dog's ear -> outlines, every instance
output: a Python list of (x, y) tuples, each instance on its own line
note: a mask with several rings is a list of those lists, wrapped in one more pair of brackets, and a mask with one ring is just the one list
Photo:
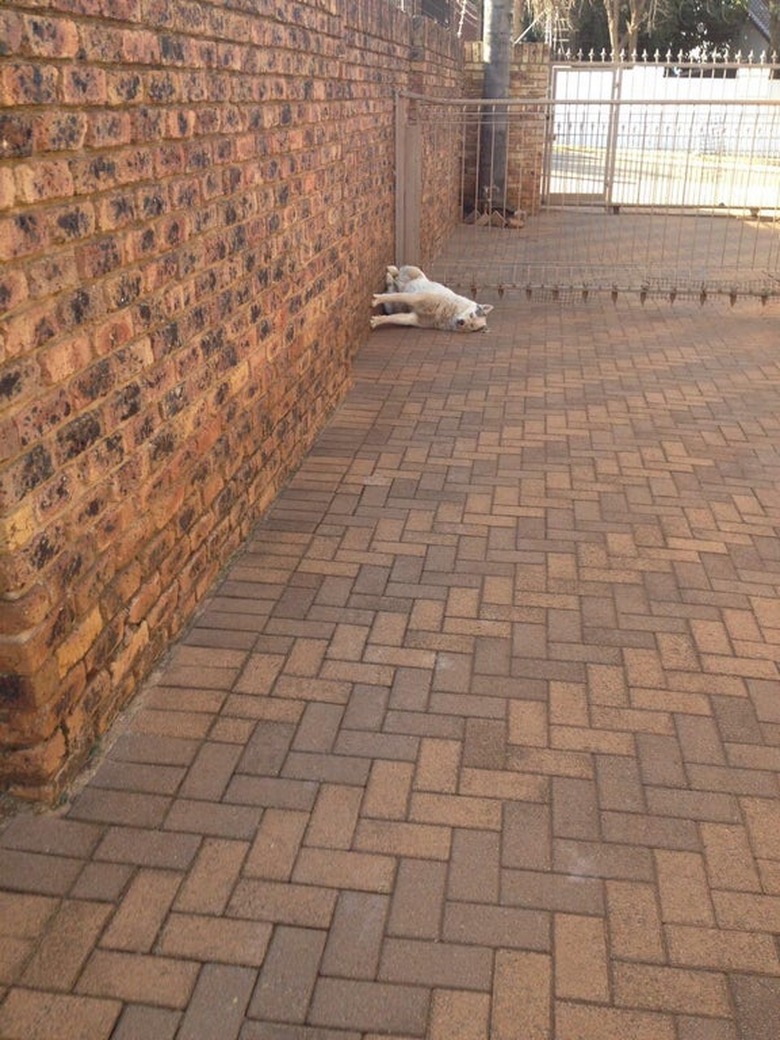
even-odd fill
[(490, 304), (478, 304), (478, 314), (481, 316), (487, 316), (494, 308), (494, 306)]

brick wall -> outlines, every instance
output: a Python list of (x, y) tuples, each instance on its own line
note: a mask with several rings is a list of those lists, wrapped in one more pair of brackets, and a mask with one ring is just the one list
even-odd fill
[(422, 26), (385, 0), (317, 0), (258, 5), (255, 0), (5, 0), (0, 10), (0, 487), (3, 582), (0, 597), (0, 782), (19, 795), (53, 798), (195, 609), (210, 584), (311, 443), (348, 384), (351, 358), (367, 333), (368, 301), (393, 253), (393, 90), (399, 87), (438, 92), (459, 83), (459, 46), (450, 32), (427, 21)]

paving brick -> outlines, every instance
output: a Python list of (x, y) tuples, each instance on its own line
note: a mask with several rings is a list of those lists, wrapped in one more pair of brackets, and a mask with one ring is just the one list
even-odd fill
[(381, 729), (386, 716), (389, 694), (385, 687), (377, 687), (357, 684), (352, 691), (348, 703), (344, 712), (342, 724), (346, 729), (352, 729), (377, 731)]
[(698, 831), (694, 821), (687, 819), (639, 814), (611, 812), (605, 812), (600, 815), (604, 838), (607, 842), (622, 843), (630, 845), (689, 850), (697, 850), (700, 846)]
[(336, 900), (336, 892), (332, 889), (305, 884), (299, 885), (247, 879), (238, 882), (228, 904), (227, 913), (229, 917), (248, 918), (312, 928), (329, 928)]
[(458, 776), (462, 747), (460, 740), (430, 739), (421, 740), (413, 786), (418, 790), (453, 793), (457, 792)]
[(500, 837), (495, 832), (464, 829), (456, 829), (453, 834), (448, 885), (448, 898), (473, 902), (497, 902), (499, 892), (500, 850)]
[(497, 948), (549, 951), (550, 947), (550, 926), (549, 915), (537, 909), (532, 910), (503, 906), (494, 906), (477, 903), (450, 902), (446, 905), (443, 930), (443, 939), (464, 944), (475, 944)]
[(601, 833), (595, 784), (591, 781), (560, 777), (555, 777), (552, 781), (552, 829), (555, 836), (587, 840), (599, 840)]
[(625, 1010), (620, 1008), (589, 1006), (585, 1004), (558, 1002), (556, 1006), (556, 1040), (625, 1040), (629, 1037), (633, 1040), (676, 1040), (674, 1016), (670, 1015), (643, 1011)]
[(0, 944), (0, 1000), (4, 993), (4, 987), (15, 984), (19, 977), (25, 964), (35, 948), (35, 944), (33, 940), (4, 935)]
[(169, 917), (163, 929), (158, 945), (159, 952), (167, 956), (254, 966), (261, 965), (273, 930), (268, 922), (229, 920), (197, 914), (172, 913)]
[(665, 930), (668, 944), (670, 964), (679, 966), (703, 968), (730, 972), (739, 971), (767, 975), (780, 975), (780, 963), (777, 946), (772, 936), (755, 932), (723, 931), (716, 928), (701, 928), (683, 925), (668, 925)]
[(676, 738), (659, 735), (639, 734), (636, 739), (642, 777), (645, 783), (669, 787), (687, 787), (687, 782), (680, 747)]
[(733, 975), (730, 982), (736, 1013), (736, 1020), (739, 1038), (748, 1037), (752, 1040), (771, 1040), (776, 1036), (778, 1017), (780, 1013), (780, 987), (777, 979), (769, 979), (746, 975)]
[(119, 863), (129, 863), (144, 866), (175, 869), (186, 869), (196, 854), (201, 839), (193, 834), (179, 834), (129, 827), (110, 827), (94, 854), (96, 859)]
[(634, 846), (602, 844), (564, 839), (555, 839), (553, 846), (553, 868), (556, 872), (588, 877), (601, 877), (607, 879), (647, 881), (653, 880), (653, 871), (652, 858), (649, 850)]
[(321, 788), (306, 831), (306, 845), (344, 849), (349, 849), (352, 844), (363, 795), (363, 788), (324, 784)]
[(420, 792), (412, 792), (409, 818), (415, 821), (457, 827), (470, 827), (478, 829), (492, 829), (499, 830), (501, 826), (501, 803), (497, 800), (467, 796)]
[(262, 1020), (299, 1023), (305, 1020), (317, 976), (326, 936), (324, 931), (279, 926), (275, 930), (248, 1011), (249, 1016)]
[(608, 881), (606, 885), (607, 897), (608, 925), (611, 952), (614, 957), (625, 960), (661, 963), (665, 962), (666, 956), (660, 913), (655, 886), (636, 882)]
[(662, 918), (665, 923), (678, 923), (708, 925), (714, 922), (713, 912), (703, 859), (700, 855), (695, 853), (662, 851), (655, 853)]
[(603, 882), (599, 879), (567, 874), (559, 874), (543, 871), (501, 870), (501, 902), (505, 904), (562, 912), (603, 915), (604, 911)]
[(220, 914), (224, 911), (237, 880), (249, 848), (249, 843), (216, 838), (206, 838), (201, 845), (196, 858), (176, 896), (174, 908), (183, 912), (189, 911), (207, 914)]
[(377, 761), (372, 764), (362, 808), (362, 815), (387, 819), (406, 819), (414, 771), (410, 763)]
[(365, 785), (371, 764), (367, 758), (340, 755), (291, 752), (287, 757), (283, 772), (283, 777), (301, 780), (310, 780), (349, 785)]
[(70, 890), (69, 895), (75, 899), (95, 900), (110, 902), (118, 902), (133, 872), (133, 868), (129, 865), (116, 863), (88, 862)]
[(552, 864), (551, 823), (551, 814), (548, 806), (524, 803), (505, 803), (502, 841), (501, 862), (503, 866), (531, 870), (548, 870)]
[(595, 917), (556, 913), (554, 918), (555, 978), (555, 994), (559, 999), (581, 1000), (605, 1004), (610, 1001), (610, 988), (605, 931), (601, 920)]
[(733, 795), (711, 792), (683, 790), (665, 788), (647, 787), (646, 792), (647, 804), (651, 814), (656, 817), (670, 816), (696, 821), (715, 821), (737, 823), (741, 819), (738, 800)]
[(146, 792), (159, 795), (175, 794), (186, 772), (186, 767), (180, 766), (116, 761), (109, 759), (101, 763), (91, 781), (94, 786), (121, 791)]
[(182, 874), (167, 871), (141, 870), (135, 876), (101, 939), (101, 945), (115, 949), (139, 952), (150, 952), (182, 880)]
[(222, 796), (232, 776), (241, 755), (241, 747), (226, 743), (206, 742), (200, 749), (188, 771), (178, 793), (181, 798), (218, 801)]
[(162, 796), (139, 792), (112, 791), (95, 787), (87, 787), (75, 800), (69, 811), (69, 816), (73, 818), (142, 827), (156, 827), (163, 821), (170, 804), (170, 798)]
[(761, 883), (745, 828), (737, 825), (731, 826), (713, 823), (701, 823), (700, 828), (707, 876), (711, 886), (720, 889), (732, 889), (757, 892), (761, 892)]
[(676, 715), (675, 720), (677, 735), (683, 757), (685, 761), (720, 765), (725, 764), (725, 755), (718, 729), (713, 719), (704, 717), (685, 715)]
[(252, 736), (246, 745), (238, 766), (239, 772), (265, 776), (279, 776), (295, 734), (295, 727), (289, 723), (260, 720), (257, 724)]
[(217, 964), (204, 964), (177, 1034), (178, 1040), (199, 1040), (203, 1037), (218, 1036), (223, 1040), (236, 1040), (242, 1025), (245, 1011), (255, 983), (256, 973), (253, 969)]
[(314, 1025), (363, 1031), (369, 1031), (379, 1022), (388, 1033), (422, 1037), (426, 1031), (429, 1000), (428, 990), (413, 985), (394, 985), (378, 982), (344, 980), (332, 978), (321, 978), (316, 985), (309, 1018)]
[(506, 752), (506, 726), (504, 720), (482, 719), (467, 719), (462, 755), (463, 766), (474, 768), (500, 770), (504, 767)]
[(730, 1000), (725, 976), (716, 972), (618, 962), (613, 963), (614, 1000), (618, 1006), (685, 1013), (694, 1007), (700, 1013), (715, 1017), (728, 1017), (730, 1013)]
[(421, 939), (434, 939), (439, 937), (442, 923), (446, 877), (446, 864), (438, 862), (401, 858), (396, 876), (387, 928), (388, 934)]
[(295, 883), (385, 893), (391, 891), (395, 872), (395, 860), (389, 856), (364, 852), (309, 848), (301, 849), (293, 875)]
[(60, 904), (56, 898), (39, 895), (32, 895), (0, 891), (0, 935), (24, 938), (37, 938)]
[(314, 702), (309, 702), (305, 708), (293, 741), (292, 746), (297, 751), (320, 752), (329, 752), (333, 747), (341, 724), (344, 711), (343, 705)]
[(44, 816), (21, 813), (7, 822), (0, 836), (0, 845), (5, 848), (77, 858), (88, 857), (101, 837), (102, 828), (98, 825), (50, 816)]
[(745, 818), (749, 837), (754, 854), (759, 858), (774, 859), (780, 859), (780, 807), (775, 800), (752, 798), (741, 798), (741, 805)]
[(200, 739), (127, 732), (120, 735), (111, 750), (111, 760), (174, 766), (188, 766), (200, 747)]
[(315, 781), (236, 775), (231, 781), (223, 798), (223, 802), (265, 806), (283, 809), (296, 809), (308, 811), (313, 807), (319, 786)]
[(200, 966), (191, 961), (171, 959), (167, 957), (103, 950), (96, 950), (92, 954), (81, 975), (76, 988), (78, 993), (99, 997), (105, 997), (138, 1003), (146, 1003), (163, 1007), (184, 1008), (189, 1000)]
[(122, 1015), (115, 1031), (112, 1035), (112, 1040), (146, 1040), (152, 1036), (157, 1040), (173, 1040), (181, 1018), (181, 1013), (177, 1011), (143, 1005), (130, 1005), (125, 1006)]
[(428, 1034), (430, 1040), (489, 1040), (490, 1010), (490, 997), (486, 994), (444, 989), (436, 989), (433, 996)]
[(378, 977), (381, 981), (422, 985), (436, 987), (470, 989), (489, 991), (492, 984), (492, 951), (485, 947), (451, 942), (388, 938), (383, 945)]
[(678, 1040), (738, 1040), (736, 1028), (733, 1022), (721, 1019), (716, 1019), (691, 1016), (677, 1016)]
[(165, 819), (165, 829), (169, 831), (178, 831), (201, 835), (206, 835), (240, 839), (249, 839), (255, 834), (261, 815), (261, 810), (254, 807), (181, 799), (177, 799), (173, 804)]
[(83, 865), (81, 860), (68, 857), (24, 852), (10, 849), (0, 849), (0, 885), (4, 890), (26, 892), (44, 895), (64, 895), (74, 882)]
[(244, 862), (242, 874), (249, 877), (260, 877), (276, 880), (286, 880), (290, 878), (296, 857), (310, 818), (307, 813), (276, 809), (267, 809), (263, 815), (254, 840)]
[[(512, 700), (508, 708), (508, 740), (510, 744), (543, 747), (547, 747), (549, 743), (548, 716), (548, 706), (540, 702), (530, 701)], [(559, 697), (557, 721), (563, 721), (564, 717), (560, 709), (561, 703)], [(565, 720), (570, 723), (570, 718)]]
[(376, 977), (389, 903), (388, 896), (357, 892), (342, 892), (339, 897), (322, 959), (321, 972), (326, 975), (332, 975), (356, 979), (372, 979)]
[(20, 989), (12, 989), (0, 1007), (0, 1035), (9, 1040), (62, 1040), (63, 1023), (67, 1021), (70, 1034), (88, 1040), (108, 1040), (121, 1010), (121, 1003), (115, 1000), (101, 999)]
[(552, 1016), (552, 970), (551, 959), (547, 954), (510, 951), (497, 951), (493, 982), (490, 1033), (491, 1040), (551, 1040), (554, 1035)]

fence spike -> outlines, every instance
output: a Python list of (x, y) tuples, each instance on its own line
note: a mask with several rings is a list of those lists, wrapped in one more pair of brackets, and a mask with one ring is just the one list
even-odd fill
[(581, 291), (581, 294), (583, 301), (587, 301), (589, 294), (589, 290), (588, 285), (584, 284)]
[(732, 288), (729, 294), (729, 298), (731, 307), (735, 306), (738, 296), (736, 288)]
[(648, 295), (648, 285), (642, 285), (639, 292), (640, 303), (644, 306), (646, 302)]
[(527, 299), (531, 299), (533, 295), (533, 289), (530, 283), (525, 286), (526, 287), (525, 291)]
[(673, 305), (676, 299), (677, 295), (677, 289), (673, 287), (669, 293), (669, 299), (670, 305)]
[(769, 291), (765, 289), (762, 292), (760, 297), (762, 306), (766, 306), (769, 299)]
[(704, 305), (706, 302), (708, 294), (705, 286), (702, 286), (699, 296), (700, 305)]
[(613, 304), (617, 303), (619, 292), (617, 285), (613, 285), (611, 293), (611, 297)]
[(500, 298), (504, 298), (503, 297), (505, 293), (505, 289), (504, 284), (500, 283), (497, 288), (497, 291)]

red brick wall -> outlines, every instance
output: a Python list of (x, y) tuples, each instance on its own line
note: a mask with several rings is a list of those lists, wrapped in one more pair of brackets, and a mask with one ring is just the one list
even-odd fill
[(393, 253), (393, 91), (397, 88), (451, 90), (458, 81), (460, 48), (450, 32), (428, 23), (421, 30), (388, 0), (177, 2), (167, 0), (7, 0), (0, 8), (0, 537), (3, 576), (0, 604), (0, 781), (19, 795), (54, 797), (178, 631), (310, 444), (348, 385), (351, 358), (367, 333), (368, 301)]

